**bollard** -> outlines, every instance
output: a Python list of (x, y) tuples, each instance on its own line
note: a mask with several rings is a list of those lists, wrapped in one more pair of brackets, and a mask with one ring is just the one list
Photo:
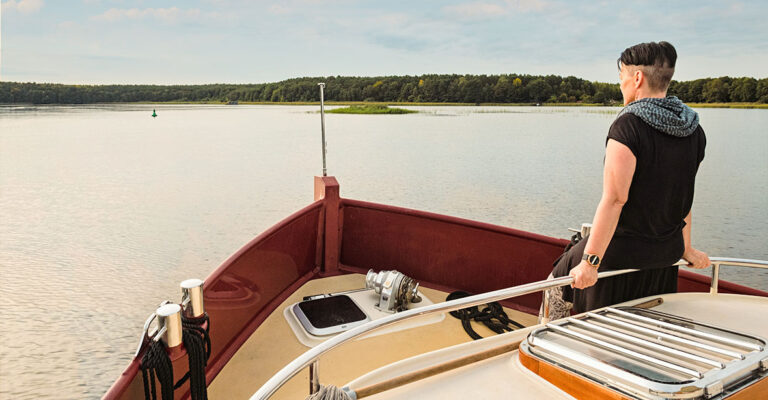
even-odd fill
[(185, 310), (186, 315), (195, 318), (201, 317), (204, 313), (203, 290), (204, 281), (197, 279), (188, 279), (180, 283), (182, 291), (182, 303), (185, 307), (184, 312)]
[(165, 332), (162, 338), (168, 348), (173, 348), (182, 344), (182, 334), (181, 311), (181, 307), (177, 304), (170, 303), (160, 306), (155, 312), (158, 318), (158, 327), (165, 327)]

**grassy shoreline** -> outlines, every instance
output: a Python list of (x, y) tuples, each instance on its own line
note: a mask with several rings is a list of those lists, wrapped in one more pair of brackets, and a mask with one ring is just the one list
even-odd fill
[[(326, 101), (324, 105), (331, 106), (445, 106), (451, 107), (460, 106), (492, 106), (505, 107), (536, 106), (536, 103), (459, 103), (425, 102), (374, 102), (352, 101)], [(197, 104), (216, 105), (229, 105), (225, 102), (213, 101), (170, 101), (166, 102), (122, 102), (75, 104), (61, 103), (49, 104), (16, 103), (0, 104), (4, 106), (20, 105), (27, 106), (38, 105), (42, 106), (73, 105), (110, 105), (129, 104), (168, 105), (193, 105)], [(768, 109), (768, 104), (764, 103), (686, 103), (693, 108), (724, 108), (747, 109)], [(621, 107), (621, 104), (583, 103), (539, 103), (540, 107)], [(319, 106), (319, 101), (303, 101), (299, 102), (239, 102), (239, 105), (285, 105), (305, 106), (310, 105)]]
[[(472, 106), (493, 106), (504, 107), (537, 106), (536, 103), (447, 103), (437, 102), (374, 102), (352, 101), (326, 101), (324, 104), (328, 106), (438, 106), (445, 106), (452, 107), (461, 106), (465, 107)], [(768, 103), (686, 103), (693, 108), (726, 108), (749, 109), (768, 109)], [(545, 107), (622, 107), (622, 104), (582, 103), (539, 103), (538, 106)], [(314, 105), (319, 106), (319, 101), (315, 102), (239, 102), (239, 105)], [(210, 104), (227, 105), (226, 103), (218, 102), (161, 102), (151, 103), (143, 102), (133, 104)], [(111, 104), (131, 104), (129, 103), (108, 103)]]
[(687, 103), (690, 107), (695, 108), (726, 108), (749, 109), (768, 109), (768, 104), (764, 103)]
[(347, 107), (337, 108), (326, 111), (327, 113), (342, 114), (358, 114), (381, 115), (402, 114), (417, 113), (419, 111), (400, 108), (390, 107), (386, 105), (377, 105), (368, 104), (364, 105), (352, 105)]

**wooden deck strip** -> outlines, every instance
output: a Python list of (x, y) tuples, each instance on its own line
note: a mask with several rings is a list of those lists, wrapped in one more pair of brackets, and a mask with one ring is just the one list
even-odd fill
[[(228, 363), (208, 388), (209, 397), (215, 399), (222, 398), (235, 399), (248, 398), (265, 382), (285, 365), (309, 349), (297, 340), (283, 316), (283, 309), (308, 295), (336, 292), (364, 287), (365, 275), (351, 274), (309, 281), (282, 303), (274, 313), (268, 317)], [(319, 373), (321, 384), (332, 384), (340, 386), (370, 371), (398, 360), (460, 343), (471, 341), (458, 320), (449, 315), (442, 322), (347, 343), (322, 357), (319, 364)], [(302, 399), (307, 396), (309, 385), (308, 371), (304, 370), (285, 385), (273, 398), (278, 399)], [(528, 327), (536, 323), (535, 316), (504, 308), (510, 318)], [(421, 287), (422, 293), (435, 303), (444, 301), (448, 293)], [(485, 337), (496, 334), (482, 325), (472, 323), (477, 333)]]

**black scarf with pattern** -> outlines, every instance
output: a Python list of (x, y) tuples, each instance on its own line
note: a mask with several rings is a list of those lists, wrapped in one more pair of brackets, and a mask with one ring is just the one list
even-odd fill
[(675, 96), (670, 96), (665, 98), (646, 98), (640, 99), (629, 104), (622, 109), (617, 116), (617, 118), (627, 113), (633, 114), (640, 118), (654, 128), (664, 133), (678, 137), (686, 137), (690, 135), (695, 131), (699, 124), (699, 115)]

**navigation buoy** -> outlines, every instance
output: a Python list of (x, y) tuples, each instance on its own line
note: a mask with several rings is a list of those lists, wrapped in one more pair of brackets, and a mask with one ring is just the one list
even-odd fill
[(153, 113), (152, 116), (153, 118), (157, 117), (157, 114), (155, 109), (153, 109)]

